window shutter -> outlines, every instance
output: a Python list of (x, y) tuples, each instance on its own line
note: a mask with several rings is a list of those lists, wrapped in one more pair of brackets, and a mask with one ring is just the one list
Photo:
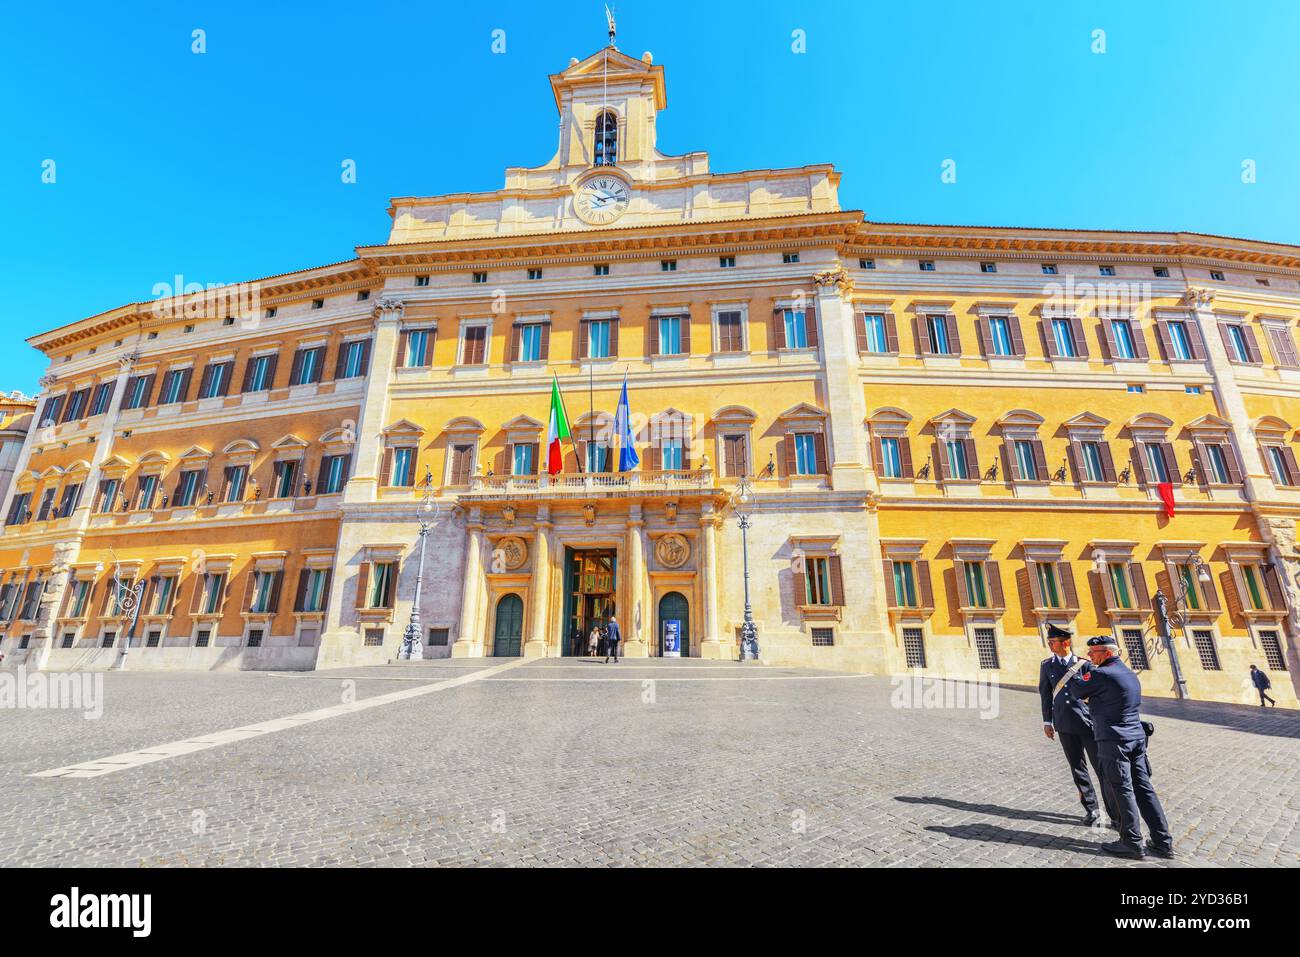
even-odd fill
[(383, 453), (379, 485), (381, 488), (389, 486), (391, 483), (394, 452), (393, 448), (385, 448)]
[(942, 442), (936, 441), (933, 445), (934, 460), (937, 472), (940, 480), (946, 480), (950, 478), (948, 460)]
[(1026, 353), (1021, 325), (1018, 316), (1012, 314), (1007, 317), (1013, 355), (1019, 357), (1024, 357)]
[(1198, 581), (1206, 610), (1215, 613), (1221, 611), (1221, 607), (1216, 588), (1213, 579), (1212, 575), (1208, 581)]
[(973, 601), (970, 591), (966, 568), (967, 561), (961, 560), (955, 560), (953, 564), (954, 575), (957, 585), (959, 606), (963, 608), (973, 607)]
[[(399, 332), (397, 348), (395, 353), (394, 368), (400, 369), (406, 366), (408, 357), (409, 345), (409, 334), (408, 330), (404, 329)], [(300, 358), (296, 354), (293, 376), (294, 381), (296, 381), (298, 368), (301, 364)]]
[(1145, 458), (1142, 447), (1144, 443), (1135, 440), (1132, 445), (1131, 454), (1131, 460), (1134, 472), (1140, 485), (1145, 487), (1151, 485), (1151, 480), (1148, 475), (1145, 463)]
[(894, 573), (894, 564), (892, 560), (884, 559), (883, 563), (884, 577), (886, 585), (887, 605), (890, 609), (899, 607), (899, 602), (897, 594)]
[(1090, 355), (1085, 336), (1082, 320), (1078, 316), (1069, 318), (1072, 337), (1074, 341), (1075, 349), (1078, 358), (1088, 358)]
[(1135, 355), (1138, 360), (1144, 361), (1149, 359), (1149, 351), (1144, 330), (1136, 318), (1130, 321), (1130, 328), (1134, 346)]
[(1032, 560), (1026, 560), (1026, 572), (1033, 608), (1041, 608), (1046, 607), (1038, 573), (1039, 562)]
[(910, 439), (903, 434), (898, 437), (902, 477), (907, 478), (914, 478), (913, 465), (910, 447)]
[(270, 356), (267, 363), (266, 382), (266, 389), (269, 391), (275, 388), (275, 380), (278, 363), (278, 353)]
[(1262, 358), (1258, 343), (1253, 327), (1244, 323), (1243, 322), (1242, 326), (1249, 359), (1252, 364), (1261, 364)]
[(283, 574), (283, 570), (278, 570), (272, 573), (273, 577), (269, 599), (269, 605), (268, 610), (272, 613), (278, 613)]
[(360, 368), (360, 376), (364, 377), (368, 375), (370, 354), (371, 354), (371, 339), (368, 338), (362, 341)]
[(609, 351), (610, 359), (619, 356), (619, 321), (618, 317), (614, 317), (609, 320)]
[(918, 314), (914, 319), (914, 324), (918, 354), (923, 356), (933, 354), (929, 330), (929, 317), (924, 314)]
[(688, 355), (691, 353), (691, 318), (689, 314), (685, 314), (680, 317), (680, 336), (681, 354)]
[(650, 471), (662, 471), (662, 449), (657, 443), (650, 447), (647, 459), (647, 465)]
[[(305, 358), (306, 350), (300, 348), (295, 350), (292, 363), (289, 384), (294, 385), (300, 384), (301, 369)], [(398, 362), (400, 366), (401, 357), (405, 352), (399, 351)]]
[(692, 467), (691, 462), (691, 449), (689, 439), (683, 440), (682, 465), (683, 470), (689, 471)]
[(1300, 359), (1298, 359), (1293, 337), (1289, 328), (1272, 328), (1270, 334), (1273, 344), (1273, 350), (1277, 365), (1281, 367), (1290, 368), (1300, 367)]
[(256, 570), (251, 564), (245, 578), (245, 583), (244, 594), (241, 608), (243, 612), (247, 612), (251, 611), (255, 595)]
[(1101, 580), (1102, 588), (1107, 610), (1113, 609), (1117, 607), (1116, 599), (1110, 573), (1110, 568), (1109, 564), (1104, 564), (1100, 569), (1093, 571)]
[(784, 323), (784, 310), (778, 308), (774, 310), (773, 319), (773, 340), (774, 348), (778, 350), (786, 348), (786, 341)]
[(1050, 477), (1046, 463), (1044, 447), (1042, 441), (1035, 438), (1032, 442), (1032, 449), (1036, 472), (1036, 479), (1039, 481), (1049, 481)]
[(1161, 320), (1156, 322), (1156, 328), (1158, 343), (1162, 356), (1166, 362), (1174, 361), (1175, 355), (1172, 343), (1172, 339), (1168, 325), (1168, 321)]
[(1188, 335), (1192, 358), (1198, 360), (1204, 360), (1206, 356), (1204, 342), (1198, 322), (1193, 318), (1189, 317), (1185, 322), (1184, 327)]
[(1052, 330), (1050, 318), (1044, 317), (1040, 322), (1040, 331), (1043, 343), (1045, 356), (1050, 359), (1058, 358), (1059, 354), (1055, 338)]
[(819, 344), (816, 306), (814, 302), (809, 302), (805, 308), (805, 323), (806, 339), (807, 343), (810, 348), (816, 348)]
[(204, 587), (206, 579), (206, 575), (196, 573), (190, 577), (193, 584), (191, 595), (190, 612), (191, 616), (197, 615), (202, 607), (202, 599)]
[(1222, 446), (1230, 483), (1237, 485), (1243, 485), (1243, 475), (1240, 463), (1234, 446), (1230, 441), (1225, 441)]
[(1173, 446), (1168, 442), (1161, 442), (1160, 447), (1172, 485), (1177, 486), (1182, 486), (1182, 479)]
[(383, 607), (389, 608), (393, 607), (394, 603), (395, 590), (400, 568), (399, 562), (395, 561), (391, 563), (391, 570), (386, 583)]
[(977, 481), (981, 479), (982, 474), (980, 470), (979, 465), (975, 442), (973, 438), (968, 437), (962, 440), (965, 447), (966, 461), (968, 472), (967, 477)]
[(310, 575), (310, 571), (306, 566), (300, 570), (295, 596), (294, 606), (293, 611), (300, 612), (304, 610), (306, 593)]
[(1099, 453), (1101, 460), (1104, 480), (1109, 484), (1116, 484), (1118, 480), (1116, 471), (1113, 459), (1108, 442), (1103, 440), (1098, 440), (1098, 447)]
[(949, 335), (949, 355), (960, 356), (962, 352), (959, 324), (956, 315), (946, 315), (941, 318)]
[(317, 494), (322, 494), (321, 491), (324, 485), (327, 474), (327, 464), (330, 456), (324, 455), (320, 459), (315, 487)]
[(1300, 475), (1300, 469), (1297, 468), (1297, 461), (1293, 450), (1287, 444), (1280, 447), (1282, 452), (1288, 474), (1287, 486), (1295, 486)]
[(241, 387), (241, 393), (246, 393), (250, 391), (252, 381), (252, 377), (256, 361), (256, 357), (250, 355), (246, 361)]
[(858, 355), (865, 355), (870, 352), (867, 334), (865, 313), (855, 313), (855, 327)]
[(1218, 327), (1224, 348), (1230, 361), (1236, 363), (1240, 362), (1233, 345), (1232, 340), (1227, 323), (1219, 322)]
[(590, 352), (589, 341), (590, 343), (590, 321), (585, 319), (580, 321), (579, 330), (579, 353), (578, 358), (581, 359), (588, 357)]
[(228, 466), (223, 469), (223, 480), (222, 493), (221, 497), (223, 501), (228, 499), (235, 470), (233, 467)]
[(1072, 566), (1068, 561), (1061, 561), (1056, 563), (1057, 570), (1066, 608), (1076, 610), (1080, 608)]
[(324, 578), (322, 589), (322, 610), (327, 609), (332, 582), (332, 568), (326, 568)]
[(1286, 601), (1276, 567), (1272, 562), (1261, 565), (1265, 585), (1269, 596), (1271, 610), (1283, 612), (1288, 611)]
[(916, 576), (921, 608), (934, 609), (934, 601), (928, 561), (919, 560), (914, 563), (914, 569)]
[(150, 373), (144, 377), (145, 381), (141, 404), (141, 408), (149, 407), (155, 399), (153, 395), (155, 386), (156, 373)]
[(890, 311), (885, 314), (885, 325), (887, 348), (889, 352), (897, 354), (899, 351), (899, 344), (896, 319), (895, 315)]
[(785, 436), (784, 447), (785, 455), (786, 475), (792, 477), (797, 474), (797, 456), (795, 436), (793, 432), (787, 432)]
[(831, 605), (844, 606), (845, 601), (842, 572), (841, 557), (837, 555), (831, 555), (828, 559), (828, 563), (831, 586)]
[(346, 359), (349, 344), (347, 341), (340, 340), (337, 347), (336, 363), (334, 377), (340, 380), (344, 376)]
[(1202, 485), (1209, 486), (1215, 479), (1209, 465), (1209, 461), (1205, 443), (1202, 439), (1196, 437), (1193, 441), (1192, 451), (1193, 455), (1193, 462)]
[(793, 571), (793, 593), (794, 605), (799, 606), (807, 604), (807, 596), (806, 573), (803, 559), (800, 559)]
[(1118, 356), (1113, 325), (1113, 320), (1109, 318), (1103, 318), (1101, 324), (1105, 353), (1104, 358), (1114, 361)]
[(982, 356), (986, 358), (994, 355), (987, 319), (980, 317), (975, 320), (976, 330)]
[(1078, 445), (1078, 440), (1071, 438), (1067, 444), (1067, 455), (1072, 472), (1076, 483), (1083, 485), (1088, 481), (1087, 475), (1082, 468), (1082, 455)]
[(1004, 478), (1009, 482), (1013, 482), (1017, 480), (1018, 476), (1015, 468), (1016, 464), (1016, 460), (1012, 441), (1004, 439), (1001, 445), (1001, 451), (1003, 462)]
[(733, 436), (725, 436), (723, 440), (724, 464), (724, 474), (730, 477), (739, 475), (739, 467), (738, 438)]
[(1152, 606), (1145, 577), (1144, 568), (1142, 562), (1130, 562), (1128, 570), (1133, 592), (1134, 604), (1136, 609), (1142, 611), (1150, 611)]
[(360, 608), (368, 608), (368, 592), (370, 572), (370, 562), (363, 562), (360, 566), (358, 574), (357, 595), (356, 593), (355, 607)]
[(1006, 606), (1003, 592), (998, 561), (984, 561), (985, 576), (988, 587), (991, 607), (996, 610), (1004, 610)]
[(181, 380), (178, 392), (178, 401), (185, 402), (189, 400), (193, 369), (192, 367), (180, 371)]
[[(550, 321), (541, 322), (540, 341), (540, 360), (546, 362), (549, 358), (550, 327)], [(432, 354), (432, 344), (430, 347), (430, 358)]]
[(816, 467), (817, 473), (824, 475), (829, 474), (827, 460), (827, 455), (826, 442), (824, 433), (819, 432), (814, 434), (814, 444)]
[(647, 335), (648, 339), (647, 354), (651, 356), (658, 356), (660, 353), (660, 337), (659, 333), (661, 320), (661, 317), (652, 315), (647, 325)]

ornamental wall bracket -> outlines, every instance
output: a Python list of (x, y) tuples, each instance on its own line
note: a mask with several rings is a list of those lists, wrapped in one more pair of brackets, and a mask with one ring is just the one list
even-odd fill
[(512, 505), (505, 505), (502, 509), (503, 520), (506, 527), (514, 526), (516, 519), (516, 507)]
[(386, 297), (378, 300), (375, 305), (374, 314), (376, 319), (400, 319), (404, 310), (404, 302), (398, 298)]
[(847, 297), (853, 294), (855, 286), (853, 278), (843, 267), (836, 267), (813, 274), (813, 282), (819, 286), (835, 286), (842, 297)]
[(1207, 307), (1212, 304), (1214, 296), (1214, 291), (1200, 287), (1189, 287), (1182, 297), (1185, 304), (1198, 308)]
[(38, 384), (44, 389), (49, 389), (58, 383), (58, 376), (52, 373), (43, 376), (38, 380)]
[(585, 524), (588, 526), (594, 526), (596, 521), (596, 506), (593, 504), (584, 504), (583, 508)]

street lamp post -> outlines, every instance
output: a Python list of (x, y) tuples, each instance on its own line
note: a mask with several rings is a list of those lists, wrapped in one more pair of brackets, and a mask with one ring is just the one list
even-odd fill
[(431, 469), (426, 466), (425, 492), (420, 510), (419, 525), (420, 555), (414, 595), (409, 620), (405, 629), (399, 659), (423, 659), (423, 649), (419, 616), (428, 534), (436, 521), (437, 509), (433, 501), (433, 490)]
[(744, 600), (743, 622), (741, 629), (741, 660), (759, 660), (759, 646), (756, 626), (753, 618), (750, 594), (750, 579), (748, 561), (747, 533), (751, 523), (748, 511), (740, 511), (740, 508), (749, 505), (750, 485), (747, 478), (742, 475), (732, 503), (738, 515), (738, 525), (742, 534), (742, 549)]
[[(1187, 683), (1182, 671), (1180, 662), (1171, 632), (1171, 624), (1182, 628), (1186, 633), (1186, 621), (1184, 615), (1176, 611), (1171, 615), (1168, 606), (1168, 599), (1163, 591), (1158, 591), (1155, 599), (1158, 627), (1168, 653), (1175, 682), (1177, 695), (1181, 699), (1186, 699), (1188, 695)], [(1199, 555), (1193, 555), (1189, 563), (1198, 581), (1211, 581), (1209, 568)], [(1176, 605), (1183, 606), (1189, 590), (1189, 582), (1179, 573), (1178, 578), (1179, 593)]]

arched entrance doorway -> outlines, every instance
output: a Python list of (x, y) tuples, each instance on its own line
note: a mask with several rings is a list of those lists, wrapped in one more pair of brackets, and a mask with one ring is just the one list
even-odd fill
[(493, 652), (493, 656), (519, 656), (521, 652), (521, 644), (523, 604), (519, 596), (514, 594), (507, 594), (500, 599), (497, 606)]
[(662, 657), (664, 650), (665, 622), (678, 621), (680, 638), (679, 647), (681, 657), (688, 657), (690, 653), (689, 607), (686, 598), (680, 592), (672, 591), (663, 595), (659, 603), (658, 641), (659, 653)]

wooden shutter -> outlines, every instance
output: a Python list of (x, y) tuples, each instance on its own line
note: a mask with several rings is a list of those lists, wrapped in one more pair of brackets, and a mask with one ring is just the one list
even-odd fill
[(933, 445), (934, 460), (939, 479), (946, 480), (950, 478), (949, 464), (947, 457), (944, 453), (944, 444), (940, 441), (936, 441)]
[(1221, 606), (1212, 575), (1205, 581), (1197, 580), (1203, 600), (1206, 611), (1217, 613), (1221, 611)]
[(283, 574), (283, 570), (277, 570), (271, 573), (273, 576), (269, 598), (269, 602), (268, 611), (273, 614), (278, 613)]
[(613, 317), (608, 320), (609, 324), (609, 358), (616, 358), (619, 354), (619, 321), (618, 317)]
[(265, 387), (267, 391), (274, 389), (275, 385), (275, 380), (278, 364), (278, 353), (269, 356), (267, 364), (267, 368), (265, 382)]
[(962, 352), (959, 324), (957, 316), (953, 314), (949, 314), (942, 317), (949, 336), (949, 355), (960, 356)]
[(973, 607), (973, 598), (970, 593), (969, 582), (965, 567), (967, 563), (965, 560), (955, 560), (953, 564), (954, 577), (957, 585), (959, 606), (963, 608)]
[(1192, 453), (1193, 463), (1202, 485), (1208, 486), (1215, 481), (1214, 475), (1211, 469), (1206, 444), (1201, 438), (1193, 439)]
[(1034, 560), (1027, 560), (1025, 566), (1025, 575), (1030, 592), (1033, 608), (1047, 608), (1043, 595), (1037, 567), (1040, 563)]
[(580, 321), (578, 347), (578, 360), (589, 357), (590, 327), (590, 321), (584, 319)]
[(1017, 469), (1017, 458), (1015, 454), (1014, 444), (1014, 440), (1004, 439), (1001, 445), (1001, 450), (1003, 462), (1003, 469), (1006, 481), (1013, 482), (1019, 480)]
[(648, 451), (647, 462), (647, 466), (650, 471), (662, 471), (662, 449), (660, 445), (656, 444), (652, 444)]
[(869, 343), (867, 335), (866, 320), (866, 315), (863, 313), (855, 313), (855, 329), (857, 345), (857, 350), (860, 355), (865, 355), (870, 352)]
[(358, 574), (358, 581), (355, 607), (360, 608), (369, 608), (367, 595), (370, 575), (370, 562), (363, 562), (360, 566)]
[(1080, 608), (1072, 566), (1068, 561), (1060, 561), (1055, 564), (1062, 591), (1065, 607), (1071, 610), (1076, 610)]
[(785, 349), (787, 344), (786, 340), (784, 324), (784, 310), (780, 308), (775, 308), (773, 315), (772, 332), (773, 348), (777, 350)]
[(245, 578), (245, 586), (241, 609), (244, 613), (251, 611), (255, 595), (256, 569), (251, 563)]
[(1104, 440), (1099, 440), (1097, 444), (1102, 466), (1103, 476), (1106, 483), (1111, 484), (1117, 484), (1118, 479), (1111, 451), (1108, 442)]
[(342, 340), (337, 344), (337, 352), (334, 379), (342, 379), (344, 375), (349, 342)]
[(1262, 363), (1262, 357), (1253, 326), (1243, 323), (1242, 328), (1250, 361), (1253, 365)]
[(977, 481), (981, 479), (982, 475), (979, 465), (975, 442), (973, 438), (968, 437), (962, 440), (965, 448), (968, 477)]
[(692, 352), (691, 345), (691, 317), (688, 312), (680, 317), (680, 350), (682, 355), (688, 355)]
[(1032, 449), (1036, 472), (1036, 479), (1039, 481), (1049, 481), (1050, 477), (1046, 463), (1044, 447), (1042, 441), (1035, 438), (1032, 442)]
[(371, 339), (368, 338), (361, 341), (361, 359), (359, 365), (359, 377), (365, 377), (368, 373), (370, 356), (372, 343)]
[(886, 312), (884, 315), (887, 350), (891, 353), (896, 354), (900, 351), (899, 346), (896, 318), (892, 312)]
[(1078, 317), (1070, 317), (1069, 320), (1077, 358), (1086, 359), (1090, 355), (1085, 336), (1082, 320)]
[(1141, 611), (1151, 611), (1151, 603), (1142, 562), (1129, 562), (1128, 570), (1132, 588), (1135, 609)]
[(1198, 322), (1190, 317), (1184, 321), (1184, 327), (1187, 333), (1192, 357), (1197, 360), (1203, 360), (1207, 357), (1204, 342)]
[[(294, 351), (289, 380), (289, 385), (293, 385), (304, 384), (300, 382), (301, 371), (307, 350), (299, 348)], [(399, 365), (402, 353), (399, 351)]]
[(192, 380), (192, 367), (180, 371), (181, 380), (178, 392), (178, 401), (183, 403), (189, 400), (191, 380)]
[(792, 573), (793, 583), (793, 599), (796, 606), (806, 605), (808, 600), (807, 592), (805, 560), (800, 558), (796, 563)]
[(913, 563), (920, 603), (920, 607), (928, 609), (934, 608), (933, 592), (928, 561), (920, 560)]
[(1169, 474), (1171, 484), (1175, 486), (1182, 486), (1182, 478), (1173, 447), (1169, 442), (1162, 442), (1160, 445), (1161, 453), (1166, 465), (1166, 469)]
[[(541, 323), (540, 340), (540, 361), (545, 362), (549, 360), (550, 327), (551, 328), (549, 320)], [(432, 352), (432, 342), (430, 342), (430, 349), (429, 354), (431, 360)]]
[(903, 478), (914, 478), (913, 465), (912, 457), (910, 447), (910, 439), (905, 435), (897, 435), (900, 456), (901, 470)]
[(257, 357), (250, 355), (246, 361), (241, 388), (241, 393), (247, 393), (251, 390), (252, 377), (257, 359)]
[(1265, 563), (1261, 565), (1262, 574), (1267, 592), (1269, 596), (1270, 606), (1273, 611), (1287, 612), (1287, 604), (1276, 567), (1273, 563)]
[(682, 462), (682, 470), (687, 471), (692, 469), (691, 458), (691, 450), (689, 437), (683, 437)]
[(1243, 472), (1234, 445), (1229, 441), (1225, 441), (1221, 447), (1226, 464), (1230, 483), (1234, 485), (1243, 485)]
[(991, 340), (988, 320), (983, 317), (978, 317), (975, 321), (977, 336), (981, 351), (981, 355), (986, 358), (994, 355), (994, 351)]
[(809, 348), (817, 348), (819, 344), (817, 316), (815, 303), (811, 302), (806, 305), (804, 313), (805, 321), (806, 341)]
[(310, 576), (310, 569), (305, 567), (300, 570), (295, 596), (294, 606), (293, 611), (300, 612), (304, 610), (306, 592)]
[(391, 608), (394, 604), (395, 590), (400, 571), (400, 566), (398, 561), (394, 560), (391, 564), (390, 573), (387, 580), (384, 598), (384, 607)]
[(830, 555), (828, 559), (829, 574), (831, 586), (831, 605), (844, 606), (845, 602), (841, 560), (840, 555)]
[[(394, 369), (400, 369), (406, 366), (409, 349), (409, 331), (403, 328), (399, 333), (397, 347), (395, 354)], [(298, 368), (302, 364), (299, 357), (296, 353), (293, 375), (293, 379), (296, 380)]]
[(1023, 335), (1019, 317), (1013, 314), (1007, 316), (1008, 327), (1011, 340), (1012, 354), (1017, 357), (1024, 357), (1026, 353)]
[(150, 406), (154, 400), (154, 391), (156, 379), (156, 373), (150, 373), (144, 377), (145, 384), (142, 396), (141, 409)]
[(1290, 368), (1300, 367), (1300, 358), (1298, 358), (1293, 337), (1289, 328), (1271, 328), (1269, 332), (1272, 343), (1276, 364), (1281, 367)]
[(1113, 320), (1109, 318), (1103, 318), (1101, 322), (1101, 327), (1103, 335), (1103, 343), (1105, 351), (1105, 358), (1113, 361), (1118, 358), (1116, 342), (1113, 325)]
[(738, 436), (723, 436), (724, 464), (724, 474), (729, 477), (738, 476), (739, 456), (738, 444), (742, 437)]
[(379, 484), (381, 488), (389, 486), (391, 483), (394, 452), (393, 448), (385, 448), (383, 452)]
[(1171, 336), (1167, 320), (1159, 320), (1156, 324), (1156, 328), (1158, 343), (1162, 357), (1167, 362), (1174, 361), (1175, 357)]
[(1006, 606), (1000, 574), (999, 562), (990, 560), (984, 562), (985, 577), (989, 593), (990, 607), (995, 610), (1004, 610)]
[(792, 477), (797, 475), (797, 453), (795, 435), (793, 432), (786, 432), (784, 443), (785, 456), (786, 474)]
[(216, 394), (220, 397), (224, 397), (228, 396), (233, 376), (234, 364), (234, 359), (218, 364), (226, 369)]
[(816, 468), (817, 473), (822, 475), (829, 474), (827, 459), (826, 439), (824, 433), (819, 432), (814, 434), (814, 445)]
[(1049, 317), (1043, 317), (1040, 322), (1040, 330), (1043, 342), (1045, 356), (1050, 359), (1059, 358), (1059, 353), (1054, 335), (1052, 329), (1052, 319)]
[(199, 393), (199, 398), (207, 397), (211, 381), (214, 371), (214, 364), (210, 362), (205, 365), (201, 378)]
[(1083, 467), (1083, 455), (1078, 440), (1071, 438), (1067, 444), (1067, 455), (1076, 483), (1082, 485), (1090, 481)]
[(900, 606), (896, 590), (896, 584), (894, 576), (894, 564), (892, 560), (884, 559), (883, 563), (884, 577), (886, 585), (887, 605), (890, 608), (896, 608)]
[(1143, 453), (1143, 443), (1135, 440), (1132, 445), (1131, 454), (1131, 460), (1134, 472), (1140, 485), (1148, 486), (1152, 483), (1146, 468), (1145, 457)]
[(647, 355), (656, 356), (660, 355), (660, 331), (661, 317), (652, 315), (649, 319), (647, 326)]
[(1144, 331), (1141, 325), (1136, 318), (1129, 320), (1129, 325), (1134, 347), (1135, 356), (1137, 360), (1144, 361), (1149, 359), (1149, 351)]
[(926, 314), (920, 313), (914, 319), (914, 324), (918, 353), (923, 356), (933, 354), (929, 328), (929, 318)]
[(1291, 487), (1295, 486), (1300, 478), (1300, 469), (1297, 468), (1297, 462), (1296, 457), (1292, 449), (1287, 445), (1280, 446), (1281, 451), (1287, 471), (1287, 478), (1286, 485)]

